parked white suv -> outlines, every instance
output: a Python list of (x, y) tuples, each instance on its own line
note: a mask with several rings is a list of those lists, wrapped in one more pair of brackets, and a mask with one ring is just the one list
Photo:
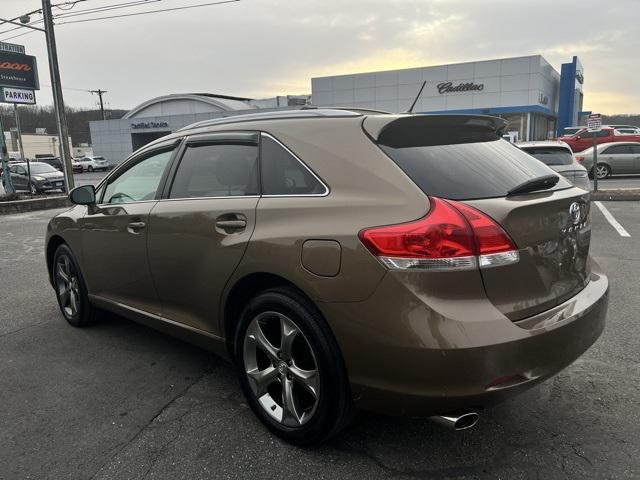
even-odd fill
[(588, 191), (591, 189), (587, 169), (580, 163), (576, 159), (574, 154), (569, 145), (564, 142), (558, 141), (534, 141), (530, 142), (517, 143), (518, 147), (544, 163), (552, 169), (563, 176), (575, 186)]
[(87, 156), (76, 160), (81, 166), (82, 164), (83, 171), (93, 172), (99, 170), (106, 171), (109, 167), (109, 163), (104, 157), (100, 156)]

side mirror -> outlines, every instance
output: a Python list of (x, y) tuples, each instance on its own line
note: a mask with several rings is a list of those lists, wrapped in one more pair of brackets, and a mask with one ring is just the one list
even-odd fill
[(71, 191), (69, 196), (70, 200), (73, 204), (80, 205), (94, 205), (96, 202), (96, 196), (95, 187), (92, 185), (84, 185), (75, 188)]
[(582, 138), (579, 134), (577, 137), (576, 135), (576, 139), (579, 140)]

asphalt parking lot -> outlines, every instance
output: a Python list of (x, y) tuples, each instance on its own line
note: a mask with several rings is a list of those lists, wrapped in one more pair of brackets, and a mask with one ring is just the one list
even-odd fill
[(640, 202), (602, 202), (629, 235), (624, 238), (606, 219), (600, 209), (593, 208), (592, 255), (610, 277), (611, 294), (607, 328), (602, 337), (582, 358), (558, 376), (519, 397), (483, 413), (476, 429), (455, 433), (422, 419), (392, 418), (362, 412), (349, 429), (328, 444), (308, 450), (291, 447), (266, 432), (246, 406), (231, 366), (202, 350), (113, 315), (91, 329), (73, 329), (62, 319), (45, 273), (43, 240), (46, 223), (56, 210), (0, 217), (0, 479), (82, 479), (327, 478), (457, 478), (549, 479), (580, 478), (617, 479), (640, 478), (640, 339), (638, 270), (640, 266)]

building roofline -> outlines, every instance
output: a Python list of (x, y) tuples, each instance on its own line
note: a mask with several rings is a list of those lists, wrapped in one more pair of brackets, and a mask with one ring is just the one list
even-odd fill
[[(156, 97), (146, 101), (133, 108), (122, 117), (124, 119), (131, 119), (140, 112), (149, 107), (156, 104), (172, 100), (191, 100), (209, 104), (218, 108), (224, 111), (231, 111), (235, 110), (224, 100), (229, 100), (243, 103), (249, 100), (245, 98), (222, 95), (201, 93), (188, 93), (186, 94), (172, 94)], [(251, 109), (250, 105), (246, 104), (247, 109)]]

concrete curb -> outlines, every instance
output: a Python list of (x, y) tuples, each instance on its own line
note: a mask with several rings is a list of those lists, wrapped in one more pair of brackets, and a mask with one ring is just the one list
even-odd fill
[(608, 201), (636, 201), (640, 200), (640, 188), (624, 188), (622, 189), (610, 189), (598, 190), (597, 192), (593, 191), (591, 193), (591, 200)]
[(43, 198), (21, 200), (2, 202), (0, 202), (0, 215), (21, 213), (38, 210), (69, 207), (71, 206), (67, 195), (63, 196), (59, 196)]

